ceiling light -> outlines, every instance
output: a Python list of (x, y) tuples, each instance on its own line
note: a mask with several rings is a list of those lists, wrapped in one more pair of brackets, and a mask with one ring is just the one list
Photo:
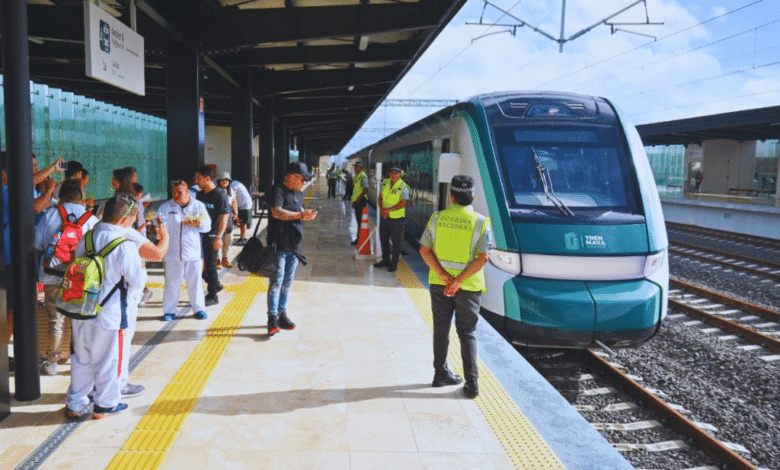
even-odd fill
[(350, 85), (348, 88), (348, 91), (353, 91), (355, 87), (354, 85)]
[(360, 51), (365, 51), (367, 48), (369, 41), (369, 36), (364, 35), (360, 37), (358, 49), (359, 48)]

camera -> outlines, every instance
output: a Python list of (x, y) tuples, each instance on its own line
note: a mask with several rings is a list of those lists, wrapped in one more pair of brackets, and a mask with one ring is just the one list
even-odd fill
[(58, 164), (58, 168), (63, 171), (66, 171), (68, 168), (68, 163), (65, 161), (63, 161)]

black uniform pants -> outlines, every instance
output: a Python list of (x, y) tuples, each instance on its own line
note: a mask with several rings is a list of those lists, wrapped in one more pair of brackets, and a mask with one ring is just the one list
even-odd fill
[(434, 358), (433, 365), (436, 372), (444, 372), (449, 370), (446, 362), (449, 345), (449, 335), (450, 327), (454, 314), (456, 330), (461, 344), (461, 354), (465, 379), (476, 381), (478, 377), (477, 356), (477, 349), (475, 333), (480, 307), (481, 292), (459, 290), (454, 297), (445, 297), (443, 285), (430, 285), (433, 319), (433, 350)]
[[(382, 252), (382, 261), (388, 263), (392, 266), (397, 266), (403, 241), (403, 236), (405, 217), (394, 219), (388, 217), (380, 219), (379, 233)], [(392, 239), (392, 258), (390, 251), (390, 243)]]
[(335, 179), (329, 179), (327, 180), (328, 186), (328, 199), (332, 198), (336, 199), (336, 186), (337, 180)]
[(204, 264), (202, 278), (207, 282), (207, 293), (210, 295), (216, 295), (220, 289), (221, 285), (219, 281), (218, 272), (216, 265), (218, 254), (213, 246), (215, 237), (209, 234), (201, 234), (201, 238)]
[(359, 240), (360, 228), (362, 218), (363, 208), (366, 207), (367, 203), (365, 198), (361, 198), (357, 204), (354, 204), (354, 211), (357, 224), (357, 232), (355, 240)]

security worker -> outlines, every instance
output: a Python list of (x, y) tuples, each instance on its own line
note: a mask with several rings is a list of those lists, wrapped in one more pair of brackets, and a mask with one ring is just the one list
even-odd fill
[(457, 333), (461, 344), (461, 354), (466, 382), (463, 388), (466, 397), (475, 398), (478, 394), (478, 376), (475, 332), (479, 314), (481, 293), (487, 290), (483, 268), (488, 260), (488, 254), (492, 246), (492, 231), (489, 219), (474, 211), (471, 205), (474, 198), (474, 181), (470, 176), (458, 175), (452, 178), (450, 189), (450, 208), (434, 213), (427, 224), (421, 240), (420, 254), (430, 269), (429, 280), (434, 325), (433, 330), (434, 375), (432, 386), (439, 387), (458, 384), (463, 379), (449, 370), (446, 361), (449, 344), (449, 331), (454, 313)]
[(357, 160), (354, 164), (355, 175), (353, 179), (354, 185), (351, 198), (352, 206), (354, 210), (357, 223), (357, 237), (350, 243), (353, 245), (357, 245), (359, 237), (363, 208), (367, 206), (368, 178), (363, 169), (363, 163)]
[[(406, 213), (405, 209), (409, 199), (409, 186), (401, 179), (402, 171), (400, 167), (391, 167), (389, 174), (389, 178), (384, 180), (378, 202), (378, 206), (381, 210), (381, 218), (379, 228), (382, 253), (382, 260), (374, 265), (374, 267), (388, 267), (388, 272), (394, 272), (397, 268), (401, 248), (403, 241), (403, 232)], [(390, 255), (390, 240), (392, 236), (392, 259)]]

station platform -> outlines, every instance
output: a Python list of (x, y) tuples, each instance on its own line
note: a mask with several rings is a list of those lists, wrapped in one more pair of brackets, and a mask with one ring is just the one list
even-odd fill
[[(459, 386), (433, 388), (430, 300), (426, 285), (427, 268), (410, 245), (396, 273), (372, 268), (372, 261), (355, 261), (350, 241), (358, 230), (349, 201), (326, 199), (326, 184), (315, 184), (306, 190), (307, 207), (322, 206), (317, 220), (306, 223), (303, 250), (310, 264), (298, 268), (287, 311), (298, 327), (268, 337), (266, 330), (266, 280), (233, 268), (221, 270), (223, 289), (219, 304), (208, 308), (209, 319), (194, 320), (183, 289), (178, 320), (161, 322), (162, 271), (150, 269), (151, 302), (141, 308), (132, 350), (130, 383), (145, 385), (144, 395), (124, 400), (130, 409), (109, 419), (66, 419), (62, 410), (69, 381), (69, 365), (64, 365), (57, 376), (41, 376), (43, 397), (33, 402), (12, 402), (12, 415), (0, 422), (0, 466), (4, 469), (204, 469), (442, 469), (497, 470), (512, 469), (633, 469), (486, 321), (479, 322), (480, 397), (467, 399)], [(460, 373), (459, 343), (452, 327), (449, 362)], [(231, 247), (231, 256), (237, 256), (241, 247)]]
[(671, 222), (691, 225), (767, 238), (780, 239), (780, 200), (774, 198), (741, 196), (702, 193), (671, 196), (661, 196), (661, 202), (665, 220)]

